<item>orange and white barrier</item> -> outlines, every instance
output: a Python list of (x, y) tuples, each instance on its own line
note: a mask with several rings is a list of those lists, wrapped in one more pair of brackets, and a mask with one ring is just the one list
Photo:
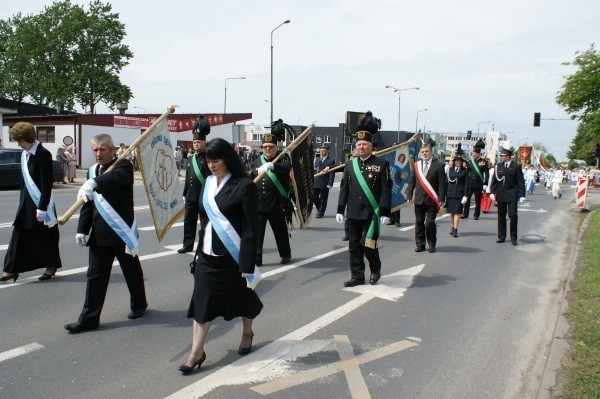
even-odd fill
[(581, 177), (579, 178), (578, 179), (578, 183), (576, 189), (576, 206), (579, 208), (583, 209), (585, 208), (585, 204), (587, 193), (588, 185), (588, 181), (587, 177)]

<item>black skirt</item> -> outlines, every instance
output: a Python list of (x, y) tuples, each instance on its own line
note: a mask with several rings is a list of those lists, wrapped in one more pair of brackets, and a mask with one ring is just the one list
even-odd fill
[(37, 229), (30, 229), (14, 226), (11, 238), (4, 261), (4, 271), (12, 274), (17, 273), (21, 273), (34, 270), (41, 268), (61, 268), (62, 265), (59, 250), (59, 234), (58, 225), (51, 228)]
[(259, 315), (263, 306), (255, 291), (248, 288), (245, 279), (241, 277), (238, 267), (234, 260), (228, 256), (222, 256), (216, 257), (207, 255), (198, 250), (198, 256), (194, 274), (195, 280), (193, 296), (188, 310), (187, 317), (192, 318), (199, 323), (209, 322), (220, 316), (227, 320), (242, 316), (252, 319)]
[(463, 204), (461, 204), (461, 202), (462, 198), (447, 198), (446, 201), (447, 212), (451, 214), (456, 214), (463, 213)]

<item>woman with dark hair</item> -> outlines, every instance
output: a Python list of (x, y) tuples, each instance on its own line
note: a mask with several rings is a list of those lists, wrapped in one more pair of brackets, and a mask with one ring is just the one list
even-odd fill
[(468, 171), (463, 164), (463, 153), (459, 144), (455, 154), (449, 166), (448, 173), (447, 172), (448, 185), (446, 195), (446, 204), (447, 210), (451, 215), (451, 221), (452, 227), (449, 234), (455, 237), (458, 237), (458, 225), (464, 209), (464, 205), (467, 201), (468, 183), (469, 185), (468, 175)]
[(253, 338), (252, 321), (260, 312), (263, 306), (255, 291), (247, 287), (245, 276), (254, 272), (256, 253), (256, 238), (258, 222), (258, 191), (256, 185), (250, 180), (238, 154), (227, 141), (218, 138), (210, 141), (205, 150), (206, 161), (212, 175), (207, 177), (200, 195), (200, 213), (201, 225), (199, 233), (199, 242), (193, 265), (195, 281), (193, 294), (187, 316), (193, 319), (192, 347), (186, 362), (177, 368), (183, 373), (190, 373), (197, 365), (199, 369), (206, 358), (204, 345), (212, 320), (220, 316), (228, 321), (241, 316), (243, 324), (243, 332), (238, 354), (243, 355), (250, 353)]

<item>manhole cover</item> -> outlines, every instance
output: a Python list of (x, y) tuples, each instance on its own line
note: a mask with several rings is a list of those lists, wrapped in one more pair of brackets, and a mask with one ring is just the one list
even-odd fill
[(521, 242), (528, 243), (538, 243), (546, 241), (546, 238), (542, 236), (533, 234), (529, 234), (527, 235), (521, 236)]

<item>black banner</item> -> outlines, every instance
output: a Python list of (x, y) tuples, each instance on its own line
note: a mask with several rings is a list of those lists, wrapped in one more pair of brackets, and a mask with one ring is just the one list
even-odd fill
[(293, 187), (294, 201), (297, 216), (300, 224), (300, 228), (304, 229), (308, 226), (313, 206), (313, 196), (314, 178), (313, 163), (312, 132), (291, 149), (288, 153), (291, 159), (292, 170), (291, 173), (291, 182)]

